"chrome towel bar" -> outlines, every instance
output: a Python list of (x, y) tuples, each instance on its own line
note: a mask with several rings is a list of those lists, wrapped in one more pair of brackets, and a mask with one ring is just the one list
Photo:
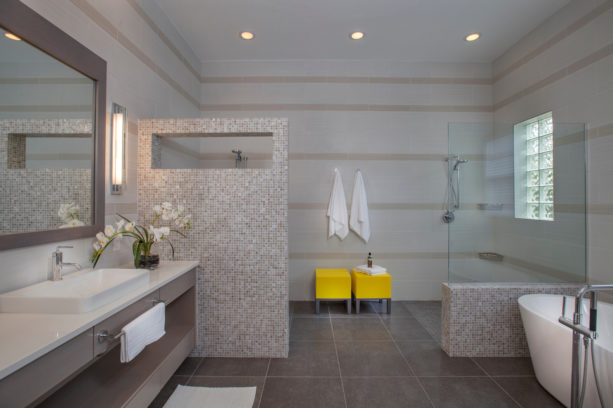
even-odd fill
[[(102, 330), (96, 334), (99, 343), (104, 343), (104, 342), (109, 340), (114, 341), (121, 338), (125, 333), (122, 331), (116, 334), (111, 334), (106, 330)], [(157, 299), (153, 299), (152, 301), (153, 305), (157, 305), (159, 303), (165, 303), (165, 301)]]

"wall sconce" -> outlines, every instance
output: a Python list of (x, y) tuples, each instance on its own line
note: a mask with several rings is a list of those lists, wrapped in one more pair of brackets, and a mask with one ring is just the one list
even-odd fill
[(127, 109), (113, 102), (111, 112), (112, 112), (111, 121), (111, 152), (110, 156), (111, 180), (111, 194), (116, 195), (121, 194), (125, 186), (125, 144), (127, 121)]

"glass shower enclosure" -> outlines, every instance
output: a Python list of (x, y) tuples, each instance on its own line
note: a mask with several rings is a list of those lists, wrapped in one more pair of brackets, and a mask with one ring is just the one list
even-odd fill
[(447, 197), (443, 217), (449, 228), (448, 282), (504, 282), (581, 283), (586, 281), (586, 169), (585, 124), (556, 123), (550, 115), (545, 114), (517, 124), (483, 123), (449, 123), (449, 155), (445, 164), (447, 179)]

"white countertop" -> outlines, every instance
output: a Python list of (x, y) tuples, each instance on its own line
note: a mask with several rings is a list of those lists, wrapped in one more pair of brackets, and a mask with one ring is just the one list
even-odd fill
[(157, 269), (151, 271), (148, 285), (142, 287), (113, 302), (91, 312), (79, 314), (41, 314), (19, 313), (0, 313), (0, 380), (94, 326), (144, 296), (156, 290), (199, 265), (198, 261), (162, 261)]

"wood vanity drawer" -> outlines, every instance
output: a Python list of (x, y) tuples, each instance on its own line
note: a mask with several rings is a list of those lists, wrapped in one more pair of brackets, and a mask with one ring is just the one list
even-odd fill
[(178, 297), (185, 292), (190, 288), (196, 284), (196, 274), (195, 276), (196, 268), (184, 274), (161, 288), (160, 289), (160, 299), (164, 301), (168, 305)]
[(154, 300), (160, 300), (159, 291), (156, 290), (95, 326), (94, 327), (93, 351), (95, 356), (101, 355), (118, 343), (119, 339), (115, 340), (108, 336), (99, 342), (98, 334), (105, 332), (111, 335), (117, 335), (125, 325), (154, 306)]
[(79, 370), (93, 358), (92, 347), (92, 328), (41, 357), (0, 381), (0, 407), (22, 407), (27, 406), (38, 399), (57, 385)]

